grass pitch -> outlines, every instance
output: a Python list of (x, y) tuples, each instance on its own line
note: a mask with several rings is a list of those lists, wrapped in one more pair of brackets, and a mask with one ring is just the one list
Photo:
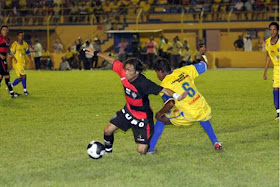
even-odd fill
[[(136, 147), (131, 130), (125, 133), (118, 131), (115, 135), (114, 153), (98, 160), (92, 160), (87, 156), (86, 147), (91, 140), (103, 141), (103, 129), (115, 112), (123, 107), (125, 103), (123, 89), (117, 75), (111, 71), (72, 71), (66, 72), (44, 71), (28, 71), (28, 89), (31, 94), (14, 99), (9, 98), (3, 80), (0, 95), (0, 120), (0, 186), (145, 186), (262, 186), (279, 186), (279, 123), (274, 120), (275, 114), (272, 93), (271, 70), (269, 71), (270, 79), (266, 81), (262, 80), (263, 70), (235, 70), (226, 69), (210, 71), (197, 78), (196, 85), (211, 107), (213, 116), (212, 123), (218, 137), (226, 151), (222, 153), (216, 153), (206, 135), (198, 123), (188, 127), (181, 127), (167, 126), (157, 146), (158, 154), (141, 156), (136, 151)], [(150, 99), (154, 112), (161, 108), (162, 102), (159, 96), (151, 96)], [(154, 72), (149, 71), (144, 74), (159, 84)], [(22, 92), (22, 88), (20, 84), (14, 89), (18, 92)], [(10, 75), (15, 78), (14, 71)]]

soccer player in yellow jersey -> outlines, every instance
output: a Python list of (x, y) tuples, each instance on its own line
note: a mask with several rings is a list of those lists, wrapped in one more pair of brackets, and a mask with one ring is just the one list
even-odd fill
[(28, 95), (29, 93), (27, 90), (27, 85), (26, 80), (27, 78), (25, 70), (26, 60), (26, 56), (28, 56), (30, 61), (33, 62), (29, 48), (28, 43), (23, 40), (24, 36), (24, 32), (23, 31), (19, 31), (17, 34), (17, 41), (14, 42), (11, 47), (11, 51), (14, 55), (16, 59), (16, 60), (13, 59), (12, 65), (14, 70), (15, 70), (17, 77), (12, 84), (14, 88), (19, 82), (22, 82), (23, 89), (24, 91), (24, 95)]
[(174, 100), (170, 97), (161, 93), (163, 101), (165, 104), (161, 110), (156, 113), (156, 119), (158, 120), (155, 125), (154, 134), (150, 143), (150, 147), (148, 153), (153, 153), (155, 149), (156, 144), (164, 128), (165, 124), (172, 124), (176, 126), (180, 126), (181, 125), (185, 126), (190, 125), (194, 122), (199, 122), (207, 134), (213, 145), (216, 151), (222, 150), (222, 145), (217, 138), (211, 124), (209, 120), (212, 118), (211, 113), (211, 109), (205, 99), (198, 91), (194, 83), (195, 78), (196, 78), (207, 70), (207, 65), (205, 62), (201, 61), (198, 63), (180, 68), (172, 71), (169, 62), (165, 59), (160, 58), (155, 61), (154, 68), (156, 72), (158, 77), (161, 81), (161, 86), (168, 88), (172, 90), (177, 93), (182, 93), (187, 90), (188, 96), (183, 100), (179, 102)]
[(277, 115), (276, 119), (279, 119), (279, 115), (280, 111), (279, 106), (279, 70), (280, 72), (279, 65), (279, 48), (280, 50), (279, 41), (279, 34), (278, 36), (279, 28), (279, 24), (275, 22), (271, 22), (273, 23), (270, 23), (269, 28), (271, 35), (271, 37), (266, 40), (265, 43), (265, 48), (267, 52), (266, 62), (265, 67), (264, 74), (263, 76), (264, 80), (267, 80), (267, 70), (271, 60), (274, 66), (273, 73), (273, 89), (274, 101), (274, 105), (276, 109)]

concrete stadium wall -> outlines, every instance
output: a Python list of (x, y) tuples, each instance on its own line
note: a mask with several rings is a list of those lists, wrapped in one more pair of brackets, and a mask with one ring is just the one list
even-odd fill
[[(209, 51), (206, 53), (207, 59), (208, 57), (209, 68), (262, 68), (265, 66), (266, 52), (249, 52), (237, 51), (225, 52), (227, 51), (221, 52), (222, 51), (214, 52)], [(272, 62), (269, 67), (273, 67)]]

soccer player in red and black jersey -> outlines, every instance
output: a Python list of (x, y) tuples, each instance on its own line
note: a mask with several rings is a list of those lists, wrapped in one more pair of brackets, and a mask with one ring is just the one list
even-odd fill
[(137, 144), (137, 150), (140, 154), (144, 154), (148, 151), (149, 142), (153, 134), (154, 128), (153, 116), (153, 112), (151, 109), (149, 100), (148, 96), (151, 94), (157, 95), (162, 92), (170, 96), (172, 96), (178, 100), (182, 100), (186, 97), (187, 93), (180, 95), (176, 93), (169, 89), (163, 88), (146, 78), (142, 73), (144, 67), (142, 63), (139, 59), (135, 58), (128, 59), (123, 63), (110, 57), (93, 50), (94, 49), (86, 48), (86, 53), (96, 56), (100, 57), (108, 62), (113, 65), (113, 71), (117, 73), (120, 77), (122, 83), (124, 87), (126, 102), (124, 108), (117, 112), (115, 116), (111, 120), (105, 128), (104, 133), (105, 149), (106, 153), (111, 153), (112, 151), (114, 139), (114, 132), (118, 129), (125, 131), (131, 128), (133, 132), (135, 141)]
[(4, 25), (2, 27), (1, 25), (0, 43), (0, 85), (1, 87), (1, 82), (4, 76), (5, 80), (5, 82), (8, 88), (10, 94), (12, 98), (19, 96), (19, 94), (15, 93), (10, 82), (10, 76), (7, 63), (7, 55), (10, 54), (13, 56), (10, 52), (9, 46), (10, 48), (9, 40), (7, 37), (7, 35), (9, 31), (8, 26)]

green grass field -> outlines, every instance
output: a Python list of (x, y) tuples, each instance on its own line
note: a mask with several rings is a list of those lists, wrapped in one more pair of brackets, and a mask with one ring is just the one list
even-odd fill
[[(205, 133), (198, 123), (188, 127), (181, 127), (167, 126), (164, 131), (157, 147), (158, 153), (154, 155), (148, 155), (142, 156), (137, 153), (132, 133), (119, 131), (115, 135), (114, 153), (98, 160), (93, 160), (88, 157), (86, 147), (91, 140), (98, 140), (103, 142), (103, 129), (115, 112), (124, 106), (124, 92), (118, 77), (113, 71), (72, 71), (66, 72), (44, 71), (28, 71), (28, 84), (30, 95), (12, 99), (8, 95), (4, 81), (2, 81), (0, 104), (0, 186), (145, 186), (267, 186), (279, 186), (279, 124), (274, 119), (275, 113), (272, 94), (271, 69), (269, 73), (270, 77), (268, 81), (262, 80), (263, 69), (253, 70), (225, 69), (209, 71), (196, 80), (196, 84), (200, 92), (206, 99), (212, 108), (213, 119), (212, 123), (218, 137), (223, 143), (225, 152), (221, 153), (215, 152)], [(159, 96), (150, 96), (152, 108), (156, 111), (163, 105)], [(159, 84), (154, 72), (149, 71), (144, 74)], [(14, 90), (22, 93), (22, 87), (20, 83)], [(15, 78), (14, 71), (10, 75)]]

